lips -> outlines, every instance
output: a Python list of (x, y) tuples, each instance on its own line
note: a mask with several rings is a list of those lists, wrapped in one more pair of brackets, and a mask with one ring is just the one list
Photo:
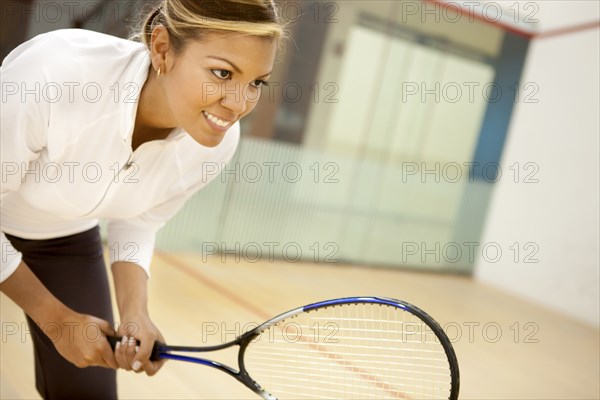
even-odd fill
[(206, 111), (203, 111), (203, 114), (209, 123), (212, 127), (218, 130), (224, 130), (228, 128), (232, 123), (232, 121), (230, 121), (224, 120)]

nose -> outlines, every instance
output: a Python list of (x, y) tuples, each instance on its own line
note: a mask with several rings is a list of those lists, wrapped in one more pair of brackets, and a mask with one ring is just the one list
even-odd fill
[(227, 85), (223, 88), (221, 103), (222, 106), (230, 110), (234, 113), (239, 116), (243, 115), (246, 111), (247, 107), (247, 100), (245, 97), (245, 91), (243, 87), (238, 83), (231, 82), (231, 84)]

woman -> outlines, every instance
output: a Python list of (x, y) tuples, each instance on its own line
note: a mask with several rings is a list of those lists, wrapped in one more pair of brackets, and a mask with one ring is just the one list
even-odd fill
[[(163, 364), (148, 360), (153, 343), (165, 339), (151, 321), (147, 308), (147, 280), (156, 231), (183, 206), (184, 202), (215, 176), (213, 166), (221, 167), (233, 157), (239, 138), (239, 120), (252, 111), (272, 70), (276, 48), (283, 31), (271, 0), (166, 0), (145, 19), (139, 43), (84, 30), (60, 30), (37, 36), (17, 48), (4, 59), (1, 71), (3, 93), (1, 126), (2, 162), (2, 264), (0, 289), (26, 312), (33, 338), (37, 389), (44, 398), (116, 398), (116, 368), (154, 374)], [(112, 330), (113, 318), (98, 226), (99, 218), (108, 219), (108, 246), (120, 318), (117, 331)], [(105, 335), (123, 335), (123, 339), (112, 352)]]

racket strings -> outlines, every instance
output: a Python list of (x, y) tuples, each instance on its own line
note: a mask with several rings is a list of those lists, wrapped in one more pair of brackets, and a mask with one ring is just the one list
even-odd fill
[[(414, 372), (414, 366), (421, 366), (418, 364), (402, 364), (396, 363), (396, 365), (410, 367), (410, 369), (393, 368), (378, 368), (372, 367), (368, 370), (372, 372), (381, 371), (376, 375), (383, 378), (396, 378), (398, 373), (409, 374), (419, 374), (426, 376), (437, 377), (447, 377), (447, 374), (439, 372), (418, 371), (417, 373)], [(276, 375), (271, 370), (279, 368), (281, 374), (286, 374), (289, 369), (287, 364), (278, 364), (270, 362), (262, 364), (258, 362), (254, 364), (253, 371), (261, 371), (265, 373), (271, 373), (271, 377)], [(322, 363), (316, 364), (314, 365), (296, 366), (296, 371), (303, 371), (305, 374), (310, 375), (315, 372), (323, 373), (328, 371), (332, 368), (338, 367), (340, 365)]]
[[(398, 356), (386, 354), (379, 355), (373, 354), (364, 354), (353, 352), (344, 352), (345, 357), (343, 361), (352, 364), (354, 360), (357, 363), (363, 363), (367, 362), (374, 366), (378, 364), (382, 364), (388, 366), (398, 365), (423, 366), (423, 361), (428, 361), (437, 362), (439, 358), (433, 357), (418, 357), (410, 355), (406, 356), (402, 356), (403, 362), (397, 362)], [(311, 360), (318, 356), (322, 355), (322, 351), (316, 350), (302, 350), (294, 349), (285, 353), (273, 351), (266, 351), (260, 356), (256, 356), (253, 360), (263, 360), (269, 364), (275, 357), (282, 356), (288, 358), (288, 362), (295, 362), (290, 358), (294, 357), (302, 361)], [(438, 366), (432, 365), (429, 367), (433, 369), (437, 368), (444, 371), (448, 369), (443, 366)], [(439, 355), (440, 351), (429, 350), (424, 350), (424, 352), (430, 352)], [(410, 363), (409, 360), (418, 361), (415, 363)], [(362, 349), (367, 349), (367, 346), (361, 346)], [(386, 349), (383, 347), (376, 347), (380, 349)], [(375, 358), (374, 360), (365, 357)], [(321, 361), (319, 364), (322, 365)]]
[(450, 391), (450, 369), (445, 352), (437, 337), (425, 323), (411, 313), (395, 307), (367, 303), (363, 304), (347, 304), (322, 308), (281, 321), (264, 332), (247, 347), (244, 361), (247, 371), (263, 388), (281, 400), (288, 398), (325, 398), (346, 399), (367, 398), (390, 399), (407, 398), (448, 399)]

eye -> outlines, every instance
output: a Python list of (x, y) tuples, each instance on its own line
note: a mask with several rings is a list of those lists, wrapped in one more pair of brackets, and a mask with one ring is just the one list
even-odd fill
[(220, 79), (229, 79), (231, 76), (231, 72), (226, 70), (220, 69), (212, 69), (211, 71), (214, 75)]
[(257, 88), (261, 88), (263, 86), (268, 86), (268, 82), (263, 80), (257, 80), (250, 84), (254, 87)]

